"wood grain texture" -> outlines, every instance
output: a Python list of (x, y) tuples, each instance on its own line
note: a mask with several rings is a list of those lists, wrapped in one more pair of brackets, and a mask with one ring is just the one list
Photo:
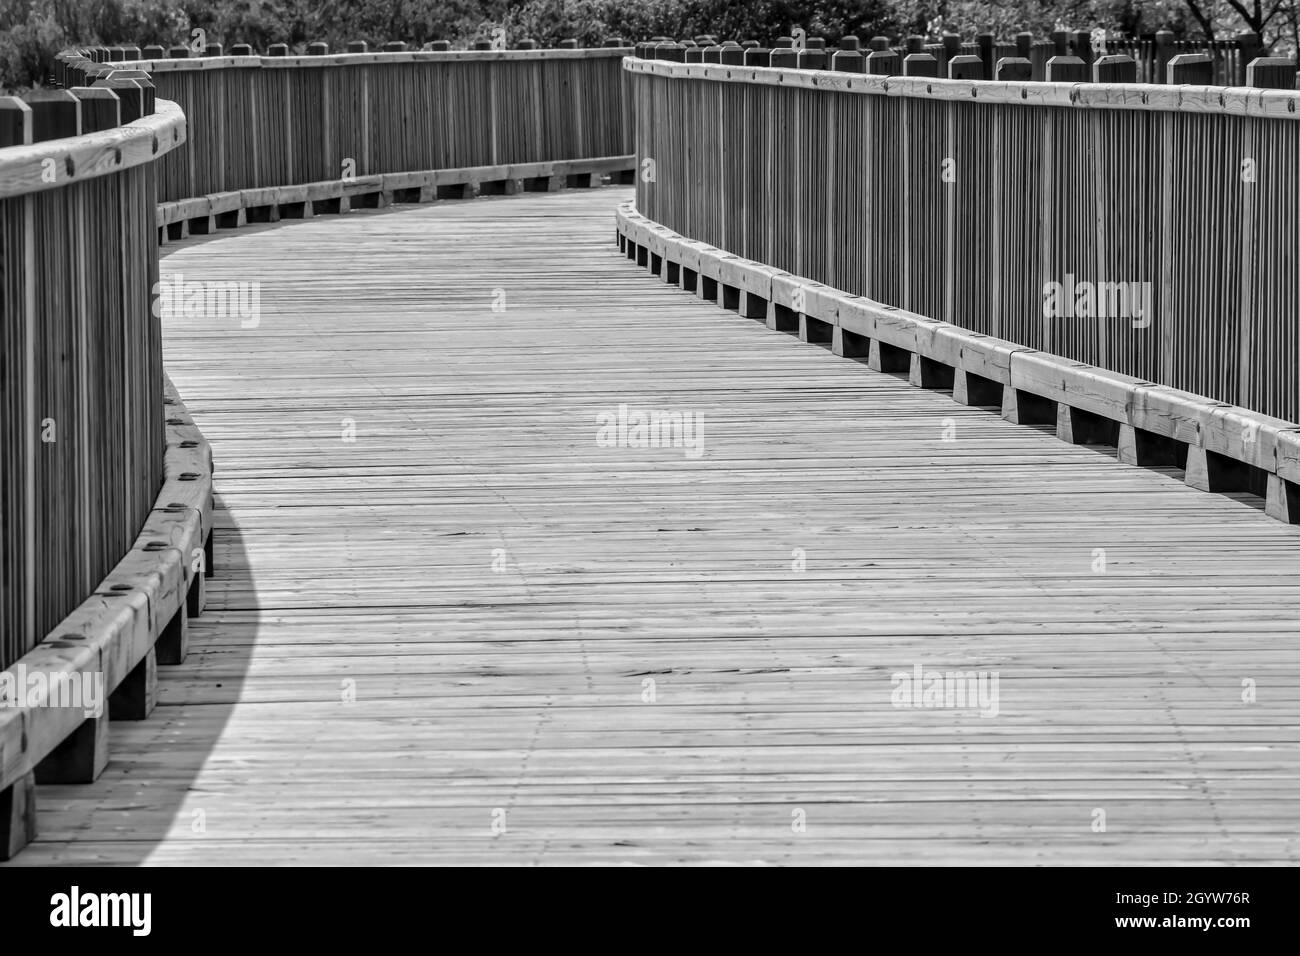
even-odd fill
[(1300, 422), (1300, 379), (1292, 358), (1300, 347), (1294, 315), (1300, 307), (1294, 244), (1300, 125), (1292, 122), (1300, 92), (1123, 84), (1007, 83), (676, 63), (629, 58), (624, 63), (636, 105), (637, 211), (695, 241), (923, 316), (1282, 419)]
[[(166, 100), (157, 100), (155, 112), (125, 125), (82, 135), (5, 148), (0, 154), (0, 198), (27, 195), (57, 189), (146, 164), (184, 144), (186, 140), (186, 118), (176, 104)], [(49, 175), (47, 161), (52, 161), (56, 176)]]
[[(214, 577), (184, 665), (158, 669), (158, 707), (149, 721), (113, 725), (113, 760), (95, 785), (40, 787), (41, 835), (16, 863), (166, 863), (1295, 863), (1298, 857), (1300, 674), (1294, 651), (1297, 533), (1235, 497), (1196, 493), (1171, 469), (1142, 470), (869, 369), (652, 279), (613, 246), (613, 209), (630, 191), (605, 189), (375, 210), (206, 237), (175, 246), (163, 269), (195, 280), (262, 281), (261, 322), (167, 318), (166, 366), (218, 460)], [(1000, 714), (891, 706), (892, 673), (924, 669), (998, 671)], [(705, 451), (597, 446), (596, 415), (620, 405), (703, 414)], [(1242, 680), (1256, 681), (1257, 703), (1242, 703)]]

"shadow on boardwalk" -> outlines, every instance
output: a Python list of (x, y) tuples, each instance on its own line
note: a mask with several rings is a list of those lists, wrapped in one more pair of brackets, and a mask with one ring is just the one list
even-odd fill
[[(20, 862), (337, 863), (579, 862), (1150, 863), (1295, 860), (1298, 686), (1292, 631), (1300, 600), (1295, 531), (1227, 497), (1191, 491), (1170, 475), (1128, 466), (772, 331), (650, 278), (616, 253), (610, 216), (624, 189), (411, 208), (251, 230), (179, 248), (166, 267), (197, 279), (262, 281), (262, 324), (244, 333), (213, 319), (166, 326), (166, 366), (213, 448), (223, 506), (213, 603), (186, 668), (165, 676), (160, 717), (121, 732), (109, 772), (97, 785), (41, 792), (57, 812)], [(598, 440), (598, 421), (623, 407), (703, 416), (704, 453)], [(897, 676), (930, 671), (999, 675), (998, 714), (899, 701)], [(1271, 691), (1243, 704), (1243, 677)]]

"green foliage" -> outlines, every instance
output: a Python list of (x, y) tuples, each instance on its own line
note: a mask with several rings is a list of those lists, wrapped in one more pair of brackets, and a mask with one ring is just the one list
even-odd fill
[[(301, 53), (308, 42), (322, 40), (339, 51), (351, 40), (366, 40), (373, 48), (395, 38), (419, 46), (440, 38), (461, 46), (490, 37), (494, 26), (505, 26), (510, 44), (527, 37), (546, 47), (572, 37), (584, 45), (599, 45), (607, 35), (633, 41), (661, 35), (683, 38), (709, 33), (723, 39), (754, 39), (768, 45), (797, 27), (834, 45), (843, 35), (901, 37), (914, 33), (935, 37), (949, 31), (968, 39), (988, 29), (1005, 38), (1025, 29), (1041, 36), (1055, 28), (1088, 29), (1099, 26), (1123, 36), (1169, 28), (1182, 37), (1199, 38), (1208, 26), (1220, 37), (1229, 37), (1246, 25), (1231, 0), (1022, 0), (1014, 5), (1001, 0), (625, 0), (0, 0), (0, 88), (15, 89), (39, 83), (50, 71), (55, 52), (72, 44), (135, 45), (188, 43), (197, 28), (208, 42), (251, 44), (259, 52), (280, 41)], [(1267, 42), (1279, 42), (1278, 51), (1293, 49), (1300, 0), (1261, 0), (1263, 14), (1270, 17)]]

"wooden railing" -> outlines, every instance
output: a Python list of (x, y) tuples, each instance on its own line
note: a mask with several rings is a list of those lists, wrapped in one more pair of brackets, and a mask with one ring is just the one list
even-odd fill
[[(900, 42), (878, 35), (865, 42), (855, 35), (844, 36), (833, 46), (818, 37), (780, 37), (770, 49), (754, 41), (719, 43), (716, 37), (704, 36), (676, 41), (664, 37), (640, 42), (633, 47), (638, 58), (681, 62), (895, 74), (984, 79), (1051, 80), (1055, 60), (1059, 79), (1089, 79), (1100, 64), (1104, 73), (1112, 70), (1117, 55), (1133, 61), (1118, 75), (1103, 75), (1100, 79), (1158, 84), (1196, 82), (1222, 86), (1249, 85), (1247, 66), (1266, 50), (1257, 34), (1246, 32), (1228, 40), (1176, 40), (1170, 31), (1120, 39), (1086, 31), (1055, 31), (1049, 39), (1036, 39), (1029, 32), (1018, 33), (1011, 42), (986, 32), (967, 42), (954, 34), (944, 34), (939, 43), (912, 35)], [(1296, 89), (1295, 59), (1269, 58), (1275, 67), (1267, 84), (1275, 88)], [(1168, 67), (1176, 60), (1196, 62), (1197, 80), (1187, 80), (1171, 74)], [(957, 74), (951, 72), (955, 63), (961, 68)]]
[(0, 365), (0, 664), (5, 667), (31, 648), (93, 590), (130, 547), (151, 509), (163, 478), (164, 416), (159, 324), (150, 307), (158, 275), (154, 215), (158, 162), (184, 142), (184, 118), (174, 104), (160, 102), (158, 110), (142, 116), (139, 89), (133, 99), (102, 88), (34, 94), (29, 104), (12, 97), (0, 99), (0, 169), (0, 305)]
[(217, 56), (140, 60), (126, 64), (85, 64), (65, 68), (69, 85), (124, 65), (146, 72), (160, 95), (180, 104), (191, 123), (192, 141), (161, 164), (160, 200), (165, 202), (243, 190), (367, 178), (386, 174), (627, 157), (632, 152), (630, 103), (620, 63), (624, 48), (595, 49), (373, 52), (302, 56)]
[(645, 217), (681, 234), (801, 277), (959, 327), (1292, 421), (1300, 418), (1300, 290), (1295, 197), (1300, 190), (1300, 93), (1275, 90), (1179, 85), (997, 82), (685, 64), (629, 58), (625, 67), (635, 79), (638, 161), (637, 208)]
[[(598, 184), (604, 172), (632, 173), (630, 112), (617, 49), (284, 57), (217, 57), (101, 64), (73, 51), (61, 57), (57, 79), (67, 88), (0, 100), (0, 527), (0, 859), (8, 859), (35, 836), (35, 783), (93, 781), (107, 762), (109, 720), (144, 718), (153, 707), (156, 666), (184, 660), (187, 620), (204, 608), (204, 578), (212, 572), (211, 453), (165, 378), (161, 360), (158, 241), (202, 223), (205, 230), (321, 203), (346, 212), (349, 198), (436, 198), (445, 188), (458, 197), (491, 191)], [(108, 706), (92, 714), (54, 697), (53, 687), (100, 686)], [(187, 118), (170, 96), (184, 100), (194, 140), (186, 144)]]

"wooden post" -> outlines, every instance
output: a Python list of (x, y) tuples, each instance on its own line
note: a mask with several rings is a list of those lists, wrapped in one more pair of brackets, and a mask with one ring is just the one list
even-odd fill
[(346, 42), (346, 53), (364, 53), (368, 51), (368, 45), (367, 41), (361, 40), (354, 40)]
[(210, 43), (205, 46), (203, 57), (219, 57), (223, 55), (223, 46), (219, 43)]
[(32, 142), (32, 111), (29, 105), (17, 97), (5, 96), (0, 98), (0, 147), (22, 145)]
[(938, 77), (938, 61), (932, 55), (924, 53), (912, 53), (905, 57), (903, 63), (903, 71), (905, 76)]
[(732, 41), (729, 41), (721, 47), (719, 55), (719, 62), (723, 65), (743, 65), (745, 52), (744, 48)]
[(157, 664), (155, 648), (151, 647), (143, 658), (121, 681), (110, 697), (108, 711), (111, 720), (144, 720), (151, 714), (156, 704)]
[(942, 75), (949, 75), (948, 65), (954, 58), (960, 54), (961, 42), (959, 35), (948, 33), (944, 33), (941, 38), (942, 48), (942, 60), (940, 64), (940, 71)]
[[(824, 48), (814, 47), (810, 45), (798, 53), (798, 68), (820, 70), (825, 69), (827, 64), (827, 56)], [(820, 40), (820, 38), (809, 38), (807, 42), (811, 45), (814, 40)]]
[(1296, 90), (1297, 70), (1296, 61), (1282, 57), (1257, 57), (1246, 66), (1246, 86), (1257, 88)]
[(406, 49), (406, 43), (403, 41), (388, 41), (383, 44), (382, 51), (385, 52), (404, 52)]
[(6, 789), (0, 791), (0, 861), (8, 861), (35, 839), (37, 834), (36, 817), (36, 781), (34, 772), (27, 772)]
[(112, 89), (97, 87), (74, 87), (69, 90), (81, 103), (82, 133), (89, 133), (115, 128), (121, 125), (121, 107), (119, 97)]
[(994, 34), (990, 32), (983, 32), (976, 36), (978, 55), (983, 65), (982, 79), (993, 80), (995, 73), (994, 44), (995, 38)]
[(1088, 68), (1080, 58), (1075, 56), (1063, 56), (1057, 55), (1048, 60), (1046, 78), (1048, 82), (1087, 82), (1090, 78)]
[(1033, 36), (1031, 32), (1021, 32), (1015, 35), (1015, 41), (1018, 58), (1031, 59), (1033, 43)]
[(69, 90), (35, 90), (24, 96), (31, 112), (33, 143), (70, 136), (80, 135), (81, 131), (80, 102)]
[(106, 712), (97, 717), (86, 717), (79, 727), (42, 760), (35, 769), (36, 784), (58, 784), (91, 783), (98, 779), (106, 765), (108, 758), (109, 716)]
[(1092, 65), (1092, 77), (1094, 83), (1137, 83), (1137, 63), (1130, 56), (1119, 54), (1109, 54), (1097, 58)]
[(1174, 42), (1174, 34), (1167, 30), (1160, 30), (1155, 35), (1155, 57), (1152, 78), (1153, 82), (1160, 83), (1167, 83), (1167, 67), (1174, 54), (1173, 46)]
[(1251, 85), (1248, 79), (1248, 72), (1249, 64), (1256, 59), (1266, 55), (1266, 49), (1259, 34), (1248, 30), (1243, 30), (1236, 36), (1236, 43), (1238, 54), (1238, 67), (1233, 82), (1237, 85)]
[(907, 55), (918, 54), (925, 54), (925, 37), (917, 35), (910, 35), (906, 38), (905, 45), (905, 50)]
[(1169, 62), (1167, 72), (1167, 82), (1172, 85), (1211, 85), (1214, 79), (1212, 57), (1208, 54), (1185, 54), (1176, 55)]
[(898, 54), (892, 51), (873, 51), (867, 55), (865, 63), (865, 70), (868, 74), (881, 75), (898, 75), (901, 67), (901, 62)]
[(1081, 30), (1073, 32), (1072, 43), (1073, 53), (1087, 65), (1090, 65), (1093, 59), (1093, 53), (1091, 45), (1091, 36), (1088, 31)]
[(772, 50), (770, 56), (770, 66), (774, 68), (793, 68), (797, 66), (798, 58), (797, 52), (791, 48), (777, 47)]
[(1056, 30), (1051, 33), (1050, 38), (1053, 45), (1054, 56), (1067, 56), (1071, 54), (1069, 38), (1069, 33), (1064, 30)]
[[(831, 58), (831, 70), (843, 72), (864, 73), (866, 69), (866, 61), (861, 53), (855, 49), (841, 49), (833, 54)], [(747, 57), (746, 63), (750, 62)]]
[(253, 51), (251, 45), (243, 43), (232, 45), (229, 52), (230, 56), (237, 56), (244, 57), (253, 55)]
[(1003, 57), (998, 60), (995, 69), (995, 79), (1002, 81), (1032, 81), (1032, 62), (1026, 57)]
[(881, 35), (876, 35), (871, 38), (869, 42), (869, 50), (876, 52), (885, 52), (891, 50), (891, 43), (888, 37)]
[(953, 79), (976, 80), (983, 79), (984, 67), (983, 62), (979, 56), (971, 55), (957, 55), (948, 61), (948, 78)]
[(771, 65), (771, 56), (772, 52), (770, 49), (761, 47), (752, 47), (744, 50), (744, 66), (753, 66), (766, 67)]
[(106, 88), (112, 90), (117, 96), (120, 102), (121, 120), (123, 124), (133, 122), (146, 114), (145, 90), (140, 80), (119, 78), (113, 78), (95, 81), (93, 88)]
[(307, 55), (312, 56), (322, 56), (328, 54), (328, 44), (321, 41), (316, 41), (308, 44), (306, 50)]

